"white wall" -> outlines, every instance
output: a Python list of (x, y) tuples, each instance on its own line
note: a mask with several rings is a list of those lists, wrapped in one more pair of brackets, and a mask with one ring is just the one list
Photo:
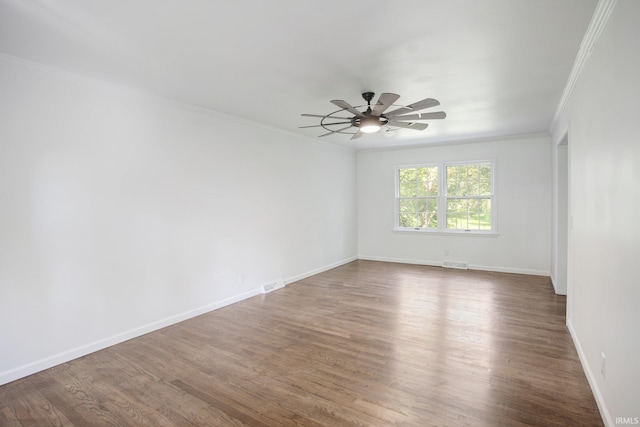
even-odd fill
[[(553, 141), (560, 141), (569, 128), (570, 218), (568, 256), (568, 324), (607, 425), (614, 426), (618, 417), (640, 417), (640, 283), (637, 266), (640, 255), (640, 129), (638, 125), (640, 90), (640, 51), (637, 44), (640, 39), (640, 3), (636, 0), (618, 0), (584, 67), (570, 98), (554, 128)], [(601, 352), (606, 355), (606, 370), (603, 376), (600, 368)]]
[(3, 57), (0, 64), (0, 384), (148, 331), (256, 294), (262, 284), (280, 278), (291, 281), (356, 258), (356, 153), (207, 112)]
[[(549, 136), (533, 136), (460, 144), (446, 144), (416, 148), (372, 151), (359, 151), (358, 156), (358, 249), (360, 258), (425, 264), (440, 265), (444, 259), (469, 262), (470, 268), (531, 274), (549, 275), (550, 267), (551, 212), (551, 164), (550, 141)], [(498, 237), (447, 235), (436, 235), (417, 232), (393, 232), (394, 220), (395, 166), (445, 161), (482, 160), (489, 158), (496, 159)]]

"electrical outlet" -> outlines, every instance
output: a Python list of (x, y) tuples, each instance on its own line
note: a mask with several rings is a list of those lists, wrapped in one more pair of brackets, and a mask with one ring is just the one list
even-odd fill
[(239, 284), (241, 284), (241, 285), (245, 283), (246, 279), (246, 275), (245, 273), (241, 273), (239, 276)]
[(604, 353), (601, 353), (600, 369), (602, 374), (603, 378), (606, 378), (606, 358)]

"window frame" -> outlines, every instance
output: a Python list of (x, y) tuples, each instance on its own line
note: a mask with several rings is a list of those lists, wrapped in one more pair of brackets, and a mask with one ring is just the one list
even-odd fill
[[(436, 197), (437, 205), (437, 209), (438, 225), (441, 214), (441, 208), (440, 193), (442, 186), (442, 182), (440, 170), (440, 164), (436, 163), (431, 163), (429, 164), (410, 165), (402, 166), (396, 166), (395, 171), (395, 229), (399, 231), (411, 231), (438, 232), (440, 227), (421, 228), (411, 227), (400, 227), (399, 220), (401, 212), (400, 203), (401, 198), (400, 195), (400, 169), (429, 168), (435, 167), (437, 174), (438, 193)], [(424, 199), (429, 198), (434, 196), (425, 196)]]
[[(494, 236), (498, 236), (497, 217), (497, 168), (496, 166), (497, 162), (495, 158), (479, 159), (459, 161), (444, 161), (414, 164), (401, 165), (395, 166), (394, 201), (394, 223), (393, 230), (404, 233), (408, 232), (434, 234), (451, 235)], [(491, 195), (480, 197), (490, 200), (491, 210), (491, 229), (483, 230), (464, 230), (447, 228), (447, 201), (455, 196), (448, 196), (447, 191), (447, 187), (446, 174), (448, 166), (456, 166), (477, 165), (480, 164), (489, 164), (491, 171)], [(436, 167), (438, 178), (437, 213), (438, 223), (437, 227), (426, 228), (422, 227), (400, 227), (400, 170), (414, 168), (426, 168), (428, 167)], [(475, 198), (471, 196), (468, 198)]]

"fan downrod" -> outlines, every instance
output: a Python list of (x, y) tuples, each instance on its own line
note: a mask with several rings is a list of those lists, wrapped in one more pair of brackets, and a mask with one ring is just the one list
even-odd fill
[(368, 104), (369, 105), (375, 94), (374, 92), (365, 92), (361, 94), (363, 95), (362, 96)]

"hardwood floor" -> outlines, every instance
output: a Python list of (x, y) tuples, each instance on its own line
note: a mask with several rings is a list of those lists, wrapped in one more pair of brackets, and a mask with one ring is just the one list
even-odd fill
[(64, 425), (163, 426), (207, 425), (216, 426), (522, 426), (602, 426), (601, 418), (565, 325), (565, 297), (554, 295), (549, 278), (501, 273), (451, 270), (442, 268), (363, 261), (357, 261), (301, 281), (264, 296), (258, 296), (104, 350), (0, 387), (0, 426)]

